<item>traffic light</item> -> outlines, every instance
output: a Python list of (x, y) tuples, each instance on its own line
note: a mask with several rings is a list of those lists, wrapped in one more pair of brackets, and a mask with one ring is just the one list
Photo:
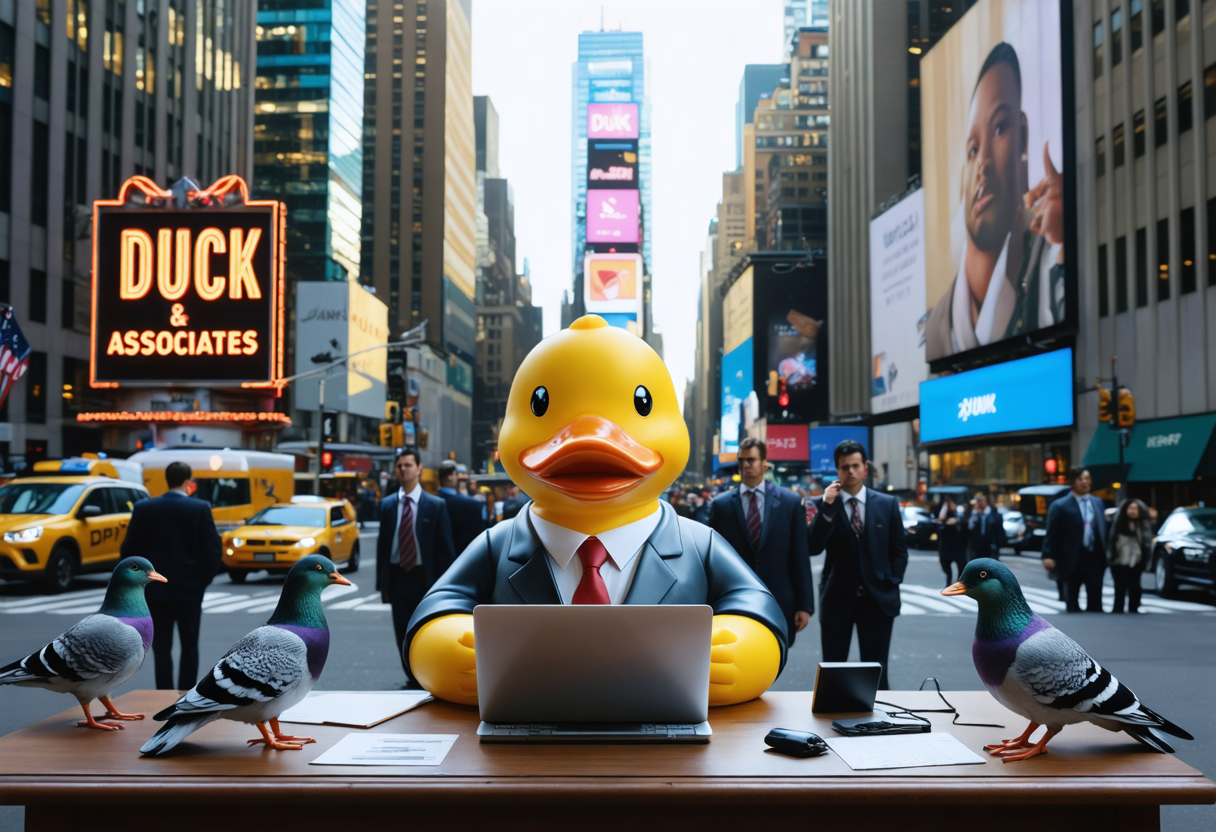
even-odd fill
[(790, 399), (786, 386), (786, 381), (782, 378), (778, 383), (778, 389), (777, 404), (783, 409), (789, 407)]
[(778, 391), (779, 377), (777, 371), (771, 370), (769, 374), (769, 379), (767, 389), (768, 395), (771, 397), (778, 395)]
[(1050, 457), (1044, 460), (1044, 470), (1047, 475), (1053, 477), (1059, 472), (1059, 463), (1054, 457)]
[(322, 452), (320, 461), (321, 465), (321, 471), (324, 472), (331, 468), (334, 460), (333, 453), (327, 450)]
[(406, 444), (404, 438), (404, 428), (402, 424), (395, 424), (391, 426), (392, 428), (392, 447), (402, 447)]
[(1099, 399), (1098, 418), (1101, 423), (1107, 423), (1111, 422), (1115, 415), (1112, 405), (1112, 397), (1110, 392), (1098, 384), (1097, 388), (1099, 395)]
[(391, 423), (395, 423), (400, 421), (401, 409), (399, 402), (390, 400), (386, 401), (385, 412), (385, 421)]
[(383, 423), (379, 425), (379, 444), (383, 447), (394, 447), (394, 428), (400, 427), (389, 423)]
[(1135, 406), (1134, 397), (1129, 389), (1120, 387), (1118, 391), (1118, 402), (1117, 423), (1120, 428), (1129, 428), (1135, 425)]

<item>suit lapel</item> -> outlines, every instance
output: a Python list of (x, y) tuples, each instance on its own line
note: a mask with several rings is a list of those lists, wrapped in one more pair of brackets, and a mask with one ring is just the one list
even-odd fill
[(658, 605), (676, 582), (676, 575), (666, 563), (665, 559), (680, 556), (683, 550), (679, 532), (679, 522), (674, 510), (665, 504), (661, 506), (662, 515), (658, 524), (638, 555), (639, 562), (624, 604)]
[(866, 492), (866, 506), (864, 524), (864, 532), (869, 540), (875, 540), (874, 536), (878, 531), (882, 531), (885, 524), (885, 517), (880, 517), (881, 505), (882, 501), (880, 495), (867, 487)]
[(512, 534), (507, 557), (507, 561), (523, 564), (520, 568), (508, 577), (509, 582), (526, 604), (562, 604), (561, 599), (547, 562), (548, 555), (531, 525), (529, 517), (531, 503), (527, 503), (512, 521)]
[(744, 539), (750, 553), (754, 558), (755, 550), (752, 545), (745, 515), (743, 508), (740, 489), (736, 488), (731, 491), (730, 500), (733, 507)]

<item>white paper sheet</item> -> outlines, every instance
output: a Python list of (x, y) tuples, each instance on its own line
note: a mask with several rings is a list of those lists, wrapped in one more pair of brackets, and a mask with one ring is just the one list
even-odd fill
[(278, 721), (307, 724), (329, 724), (368, 728), (433, 700), (429, 693), (421, 691), (352, 692), (346, 691), (312, 691), (303, 701), (280, 716)]
[(852, 770), (868, 770), (936, 766), (983, 764), (987, 761), (975, 754), (949, 733), (925, 733), (918, 734), (865, 737), (825, 737), (824, 741)]
[(347, 735), (333, 747), (309, 764), (314, 765), (388, 766), (435, 766), (441, 764), (459, 735), (451, 734), (434, 735), (418, 734), (387, 734), (383, 733), (361, 734), (351, 734)]

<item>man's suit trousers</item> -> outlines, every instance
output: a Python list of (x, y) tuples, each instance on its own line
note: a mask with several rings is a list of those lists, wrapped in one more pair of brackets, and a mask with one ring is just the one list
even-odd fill
[[(193, 687), (198, 681), (199, 649), (198, 645), (202, 610), (202, 595), (195, 599), (164, 601), (147, 601), (154, 628), (152, 647), (154, 656), (154, 673), (157, 690), (186, 690)], [(181, 653), (177, 687), (173, 683), (173, 668), (172, 651), (174, 627), (176, 623), (181, 647)]]
[(845, 662), (849, 660), (849, 652), (854, 624), (857, 630), (861, 661), (879, 662), (882, 666), (879, 689), (888, 690), (888, 659), (894, 619), (882, 611), (870, 593), (866, 591), (857, 597), (851, 615), (826, 615), (821, 612), (820, 619), (822, 654), (824, 662)]
[(407, 677), (411, 680), (404, 650), (405, 637), (410, 619), (427, 591), (424, 570), (420, 564), (407, 572), (395, 564), (389, 564), (387, 574), (389, 601), (391, 605), (394, 631), (398, 654)]

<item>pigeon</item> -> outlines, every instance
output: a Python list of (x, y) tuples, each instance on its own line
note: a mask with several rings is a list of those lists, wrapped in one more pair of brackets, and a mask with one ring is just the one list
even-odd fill
[(256, 725), (263, 737), (247, 741), (250, 745), (263, 744), (276, 750), (298, 750), (314, 739), (281, 734), (277, 717), (304, 699), (316, 683), (324, 667), (329, 647), (329, 632), (320, 598), (321, 592), (330, 584), (351, 585), (339, 575), (333, 562), (324, 556), (312, 555), (299, 560), (288, 573), (277, 607), (268, 621), (234, 644), (213, 669), (172, 705), (154, 716), (154, 720), (167, 723), (139, 749), (143, 756), (158, 756), (169, 752), (193, 732), (220, 718)]
[(167, 582), (146, 558), (132, 557), (120, 560), (112, 573), (102, 605), (97, 613), (87, 616), (36, 653), (0, 668), (0, 685), (11, 684), (28, 687), (39, 687), (76, 696), (87, 719), (78, 722), (77, 726), (111, 731), (123, 728), (121, 723), (98, 722), (91, 713), (90, 704), (96, 698), (107, 709), (101, 720), (140, 720), (144, 714), (120, 714), (108, 696), (139, 669), (152, 642), (153, 626), (143, 589), (151, 581)]
[[(985, 688), (1006, 708), (1030, 720), (1030, 726), (1018, 737), (983, 747), (987, 752), (1008, 762), (1027, 759), (1046, 753), (1045, 745), (1067, 725), (1086, 721), (1111, 731), (1123, 731), (1155, 751), (1173, 753), (1165, 734), (1193, 741), (1193, 736), (1142, 704), (1134, 693), (1088, 655), (1077, 643), (1030, 610), (1014, 574), (996, 559), (982, 558), (971, 561), (960, 576), (960, 581), (941, 591), (943, 596), (966, 595), (979, 602), (977, 625), (972, 650), (974, 663)], [(1032, 745), (1029, 737), (1042, 725), (1048, 728), (1042, 739)]]

